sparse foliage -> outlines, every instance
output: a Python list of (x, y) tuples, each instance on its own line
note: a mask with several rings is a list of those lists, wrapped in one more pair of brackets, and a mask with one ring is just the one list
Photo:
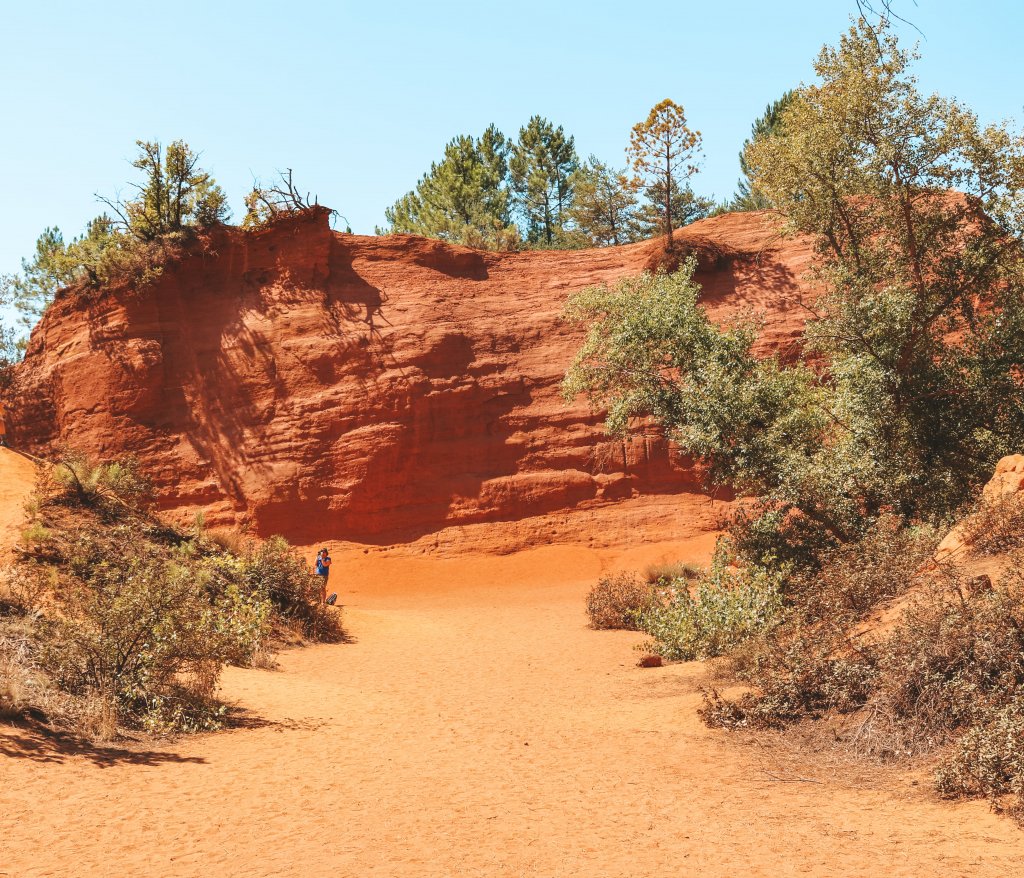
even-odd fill
[(688, 126), (683, 108), (667, 98), (653, 107), (646, 120), (633, 127), (627, 154), (635, 173), (650, 187), (660, 186), (662, 218), (667, 250), (672, 248), (672, 232), (675, 227), (672, 198), (677, 191), (681, 191), (683, 182), (697, 171), (702, 140), (700, 132), (691, 130)]
[(271, 185), (264, 185), (255, 180), (252, 189), (245, 198), (246, 213), (242, 225), (247, 228), (259, 227), (284, 216), (292, 215), (308, 211), (318, 206), (317, 198), (308, 192), (304, 194), (295, 186), (292, 169), (289, 168), (279, 174), (279, 180)]

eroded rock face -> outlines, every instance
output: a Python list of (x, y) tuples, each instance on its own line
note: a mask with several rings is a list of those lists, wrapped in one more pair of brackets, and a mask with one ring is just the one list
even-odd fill
[[(471, 541), (478, 523), (507, 522), (508, 539), (489, 531), (493, 547), (534, 544), (552, 538), (544, 517), (553, 515), (569, 539), (575, 512), (604, 538), (612, 518), (600, 510), (638, 496), (665, 500), (640, 503), (646, 521), (677, 527), (681, 510), (702, 500), (698, 473), (654, 428), (641, 428), (630, 443), (610, 440), (584, 402), (565, 405), (558, 385), (581, 340), (581, 331), (558, 319), (568, 294), (592, 283), (609, 283), (659, 264), (661, 241), (597, 250), (492, 254), (410, 236), (368, 237), (332, 233), (326, 213), (315, 213), (254, 232), (217, 229), (206, 249), (183, 258), (145, 289), (110, 289), (90, 298), (68, 294), (57, 301), (35, 332), (17, 376), (18, 395), (10, 408), (14, 440), (44, 455), (62, 444), (107, 455), (136, 454), (159, 487), (161, 507), (183, 519), (201, 510), (210, 524), (250, 523), (258, 534), (282, 532), (299, 543), (338, 539), (377, 545), (433, 539), (456, 528)], [(679, 232), (679, 239), (698, 253), (705, 303), (717, 320), (748, 307), (765, 313), (764, 349), (789, 350), (803, 327), (800, 299), (811, 294), (800, 279), (812, 255), (806, 241), (781, 242), (762, 214), (737, 214), (702, 221)]]
[(976, 520), (979, 514), (983, 516), (986, 509), (1004, 509), (1007, 516), (1015, 514), (1024, 500), (1024, 455), (1014, 454), (999, 459), (992, 477), (983, 488), (979, 511), (953, 527), (938, 545), (935, 555), (935, 560), (946, 562), (951, 561), (962, 562), (975, 551), (975, 541), (984, 525)]

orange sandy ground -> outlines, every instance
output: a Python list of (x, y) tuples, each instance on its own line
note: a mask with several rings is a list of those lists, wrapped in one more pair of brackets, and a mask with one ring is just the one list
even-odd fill
[(622, 552), (553, 546), (506, 556), (435, 560), (386, 553), (335, 555), (334, 580), (354, 642), (287, 651), (277, 671), (229, 669), (223, 695), (245, 711), (245, 725), (231, 731), (128, 749), (74, 745), (24, 728), (0, 727), (0, 876), (545, 876), (912, 876), (1017, 875), (1024, 860), (1024, 833), (979, 803), (940, 803), (909, 775), (894, 775), (886, 789), (858, 786), (804, 764), (798, 776), (755, 749), (701, 725), (695, 714), (704, 667), (696, 664), (645, 670), (635, 668), (637, 633), (590, 631), (583, 610), (584, 593), (602, 570), (637, 567), (662, 558), (707, 559), (710, 537)]

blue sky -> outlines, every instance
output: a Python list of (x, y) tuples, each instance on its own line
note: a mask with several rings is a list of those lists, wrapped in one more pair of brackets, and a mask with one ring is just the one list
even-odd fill
[[(691, 125), (703, 131), (706, 159), (693, 188), (720, 197), (732, 193), (738, 172), (736, 155), (753, 119), (782, 91), (812, 77), (811, 62), (823, 43), (836, 41), (855, 5), (853, 0), (734, 0), (631, 3), (589, 2), (311, 2), (191, 2), (0, 2), (5, 39), (0, 57), (0, 171), (3, 181), (0, 217), (0, 273), (15, 270), (44, 226), (57, 224), (69, 238), (100, 210), (93, 193), (114, 194), (131, 178), (135, 138), (187, 139), (229, 194), (237, 218), (253, 176), (270, 177), (277, 168), (293, 167), (298, 184), (344, 214), (356, 232), (370, 233), (384, 221), (383, 209), (409, 188), (457, 133), (480, 133), (491, 121), (513, 136), (533, 113), (543, 114), (575, 136), (578, 152), (621, 165), (630, 127), (666, 96), (685, 106)], [(986, 119), (1024, 118), (1024, 67), (1019, 62), (1024, 26), (1024, 4), (995, 0), (980, 6), (956, 0), (893, 0), (924, 32), (919, 76), (924, 89), (958, 96)], [(908, 42), (922, 38), (903, 26)]]

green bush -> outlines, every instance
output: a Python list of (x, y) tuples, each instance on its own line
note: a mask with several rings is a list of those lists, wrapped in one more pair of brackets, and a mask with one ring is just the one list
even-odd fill
[[(0, 635), (15, 622), (30, 631), (33, 682), (32, 704), (79, 732), (111, 737), (122, 725), (154, 731), (192, 731), (217, 727), (225, 710), (213, 696), (224, 664), (267, 663), (267, 643), (275, 622), (297, 626), (314, 639), (339, 640), (343, 635), (338, 611), (321, 604), (319, 584), (283, 537), (264, 542), (208, 535), (199, 522), (192, 533), (168, 527), (147, 511), (149, 486), (133, 461), (102, 462), (68, 452), (60, 465), (46, 472), (39, 484), (26, 533), (33, 541), (10, 576), (0, 581)], [(4, 704), (17, 701), (6, 690), (25, 686), (4, 660)]]
[(733, 559), (727, 544), (722, 543), (709, 570), (697, 581), (696, 594), (692, 594), (687, 579), (674, 580), (665, 590), (665, 600), (651, 605), (637, 615), (637, 626), (654, 639), (641, 647), (670, 660), (694, 660), (720, 655), (777, 624), (782, 616), (782, 575), (762, 568), (740, 568), (730, 565)]
[(637, 616), (646, 609), (652, 606), (655, 600), (655, 593), (651, 586), (641, 581), (635, 574), (628, 573), (603, 576), (587, 595), (586, 608), (592, 627), (596, 629), (620, 629), (637, 630)]
[(241, 574), (249, 589), (258, 594), (266, 596), (280, 617), (300, 624), (304, 634), (318, 640), (330, 641), (340, 639), (343, 635), (339, 622), (338, 612), (323, 605), (321, 592), (322, 579), (310, 573), (306, 563), (282, 536), (273, 536), (267, 540), (249, 547), (241, 559)]
[[(233, 584), (219, 583), (200, 565), (162, 559), (135, 541), (123, 544), (124, 555), (110, 556), (107, 544), (82, 531), (71, 546), (67, 564), (70, 576), (63, 578), (59, 592), (60, 612), (46, 616), (39, 626), (40, 664), (60, 688), (73, 694), (98, 697), (114, 712), (119, 722), (155, 728), (193, 728), (213, 726), (217, 714), (211, 700), (223, 663), (245, 663), (260, 645), (267, 630), (270, 602)], [(47, 576), (48, 570), (42, 564), (33, 568), (34, 575)]]
[(936, 786), (940, 793), (949, 798), (982, 796), (988, 798), (999, 810), (1003, 810), (1005, 796), (1010, 798), (1010, 812), (1024, 824), (1024, 695), (1019, 695), (1002, 708), (991, 713), (986, 722), (973, 728), (959, 740), (953, 750), (936, 771)]
[(106, 462), (93, 457), (75, 452), (65, 452), (48, 473), (59, 490), (61, 499), (87, 506), (100, 507), (113, 511), (120, 509), (137, 510), (151, 500), (153, 493), (152, 483), (142, 474), (138, 461), (132, 457)]

